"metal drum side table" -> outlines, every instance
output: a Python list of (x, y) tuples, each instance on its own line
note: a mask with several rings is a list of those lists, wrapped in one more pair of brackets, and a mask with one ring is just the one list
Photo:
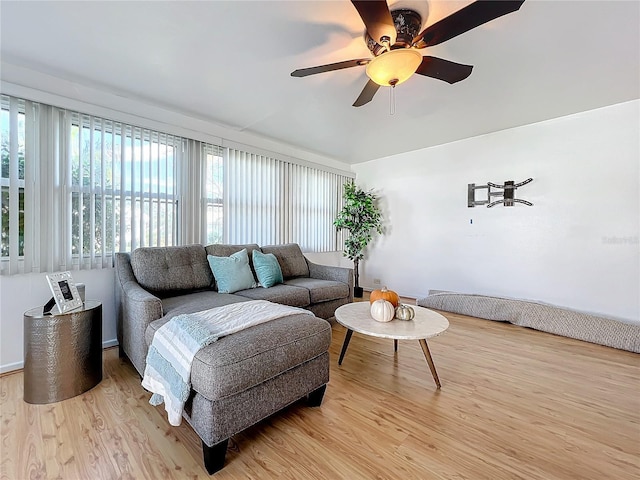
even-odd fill
[(76, 396), (96, 386), (102, 379), (102, 303), (88, 300), (84, 303), (82, 308), (62, 314), (43, 315), (41, 306), (24, 312), (24, 401), (33, 404), (44, 404), (56, 402)]

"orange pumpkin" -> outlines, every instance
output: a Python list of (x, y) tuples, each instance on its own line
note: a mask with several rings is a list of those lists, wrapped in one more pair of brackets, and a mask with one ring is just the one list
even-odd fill
[(370, 304), (377, 300), (382, 299), (387, 301), (391, 303), (394, 307), (394, 308), (398, 306), (399, 302), (399, 298), (398, 294), (394, 291), (390, 290), (388, 290), (386, 286), (379, 290), (375, 290), (371, 292), (370, 297)]

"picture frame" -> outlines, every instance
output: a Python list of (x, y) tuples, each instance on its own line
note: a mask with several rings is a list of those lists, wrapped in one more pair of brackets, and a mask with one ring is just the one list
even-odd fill
[(76, 286), (69, 271), (46, 275), (48, 283), (53, 295), (53, 300), (55, 300), (59, 313), (65, 313), (83, 306), (83, 302), (80, 296)]

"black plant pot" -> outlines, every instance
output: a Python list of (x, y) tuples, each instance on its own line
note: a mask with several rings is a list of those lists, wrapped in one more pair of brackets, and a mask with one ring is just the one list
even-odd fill
[(361, 298), (363, 297), (363, 293), (364, 291), (362, 287), (354, 287), (354, 297), (357, 298)]

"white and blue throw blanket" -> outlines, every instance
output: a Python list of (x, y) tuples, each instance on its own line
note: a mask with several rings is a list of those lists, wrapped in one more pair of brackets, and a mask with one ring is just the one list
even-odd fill
[(228, 305), (190, 314), (178, 315), (160, 327), (155, 333), (146, 358), (146, 365), (142, 382), (142, 386), (153, 393), (149, 404), (158, 405), (164, 401), (170, 424), (176, 426), (181, 424), (184, 405), (189, 396), (191, 388), (191, 367), (195, 356), (199, 350), (222, 337), (259, 324), (286, 316), (297, 314), (306, 314), (313, 315), (309, 310), (281, 305), (262, 300), (252, 300)]

